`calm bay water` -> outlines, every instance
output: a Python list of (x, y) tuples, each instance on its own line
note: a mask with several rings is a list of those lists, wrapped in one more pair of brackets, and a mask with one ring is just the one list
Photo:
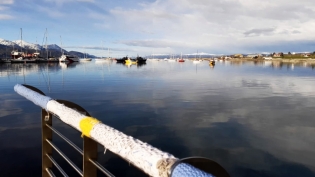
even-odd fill
[[(315, 108), (315, 73), (314, 66), (303, 63), (297, 65), (274, 62), (217, 62), (214, 68), (210, 67), (206, 61), (196, 64), (191, 61), (183, 63), (160, 61), (148, 61), (146, 65), (129, 67), (119, 64), (94, 61), (67, 65), (58, 63), (48, 64), (0, 64), (0, 176), (41, 176), (41, 145), (40, 108), (14, 92), (13, 88), (16, 83), (32, 85), (38, 88), (52, 98), (72, 101), (82, 106), (94, 117), (98, 118), (104, 123), (150, 144), (179, 158), (194, 156), (201, 156), (209, 158), (218, 162), (234, 177), (242, 177), (301, 176), (306, 177), (315, 176)], [(104, 148), (99, 147), (99, 161), (117, 176), (145, 176), (139, 171), (109, 152), (104, 153)], [(54, 119), (54, 126), (81, 147), (81, 140), (79, 133)], [(54, 135), (54, 141), (74, 161), (78, 164), (82, 162), (79, 154), (75, 152), (58, 138)], [(54, 156), (72, 177), (78, 175), (55, 153)]]

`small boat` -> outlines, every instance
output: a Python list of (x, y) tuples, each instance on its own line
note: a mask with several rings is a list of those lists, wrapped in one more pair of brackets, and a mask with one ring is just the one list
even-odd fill
[(181, 52), (181, 56), (178, 60), (178, 62), (184, 62), (186, 61), (182, 58), (182, 54)]
[(169, 61), (167, 62), (175, 62), (176, 60), (171, 58), (167, 60)]
[(200, 60), (196, 59), (192, 61), (194, 62), (192, 63), (198, 64), (196, 63), (200, 63)]
[(137, 56), (137, 58), (135, 59), (137, 62), (138, 63), (146, 63), (146, 60), (148, 60), (142, 57)]
[(133, 64), (137, 64), (137, 61), (134, 61), (129, 58), (125, 60), (125, 64), (128, 65)]
[(60, 62), (78, 62), (79, 60), (80, 59), (76, 56), (72, 55), (61, 55), (61, 57), (59, 59)]
[(110, 58), (97, 58), (93, 60), (97, 61), (112, 61), (112, 59)]
[(90, 61), (93, 59), (89, 58), (81, 58), (79, 61), (81, 62)]
[(215, 63), (215, 61), (214, 60), (210, 60), (209, 63), (210, 64), (214, 65)]

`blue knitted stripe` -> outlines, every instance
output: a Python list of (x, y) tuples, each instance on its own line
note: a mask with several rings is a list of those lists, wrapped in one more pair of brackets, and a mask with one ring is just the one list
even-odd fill
[(172, 173), (172, 177), (214, 177), (214, 176), (198, 169), (188, 164), (184, 163), (179, 163), (175, 168)]

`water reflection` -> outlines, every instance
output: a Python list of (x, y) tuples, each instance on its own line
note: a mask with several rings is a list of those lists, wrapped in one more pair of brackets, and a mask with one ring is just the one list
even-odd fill
[(131, 63), (118, 63), (120, 62), (116, 63), (117, 65), (124, 66), (128, 68), (135, 67), (139, 68), (144, 66), (147, 64), (145, 63), (133, 63), (135, 64)]
[[(231, 176), (315, 176), (314, 167), (315, 123), (313, 119), (315, 100), (314, 66), (310, 63), (294, 63), (293, 68), (291, 63), (275, 61), (218, 61), (212, 67), (206, 60), (195, 65), (191, 60), (183, 63), (159, 61), (148, 61), (146, 65), (128, 67), (114, 62), (93, 62), (77, 63), (65, 67), (58, 63), (46, 64), (0, 64), (0, 141), (5, 143), (0, 143), (0, 164), (5, 164), (5, 168), (0, 168), (0, 173), (5, 176), (26, 176), (31, 170), (35, 171), (34, 176), (41, 176), (40, 161), (40, 142), (40, 109), (12, 91), (14, 84), (24, 82), (37, 87), (53, 98), (60, 98), (72, 101), (80, 105), (105, 123), (133, 136), (149, 143), (180, 158), (191, 156), (205, 156), (218, 162), (227, 169)], [(104, 155), (100, 150), (100, 160), (117, 176), (145, 176), (136, 170), (129, 167), (127, 162), (121, 162), (118, 158), (111, 154)], [(81, 141), (77, 133), (73, 133), (63, 124), (56, 122), (57, 127), (80, 145)], [(26, 167), (16, 167), (16, 162), (33, 162)], [(61, 141), (56, 142), (65, 148)], [(13, 169), (19, 169), (18, 173)]]

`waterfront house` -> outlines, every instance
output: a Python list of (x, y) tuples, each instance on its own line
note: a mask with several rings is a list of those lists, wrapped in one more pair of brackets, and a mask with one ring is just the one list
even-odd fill
[(310, 57), (312, 55), (309, 53), (305, 53), (301, 55), (304, 57)]
[(273, 53), (273, 57), (283, 57), (283, 53), (282, 52), (280, 53)]
[(256, 59), (260, 56), (257, 54), (250, 54), (246, 56), (248, 57), (246, 58)]
[(237, 58), (242, 58), (245, 57), (241, 54), (236, 54), (232, 57)]

